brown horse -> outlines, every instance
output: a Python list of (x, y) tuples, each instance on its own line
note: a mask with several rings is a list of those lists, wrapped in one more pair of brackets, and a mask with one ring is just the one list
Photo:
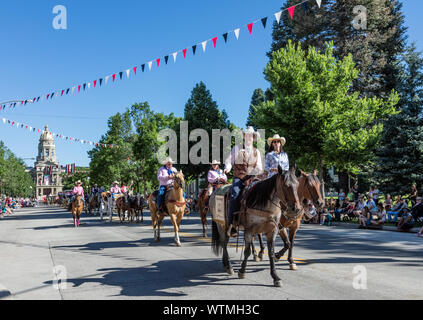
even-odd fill
[[(239, 222), (244, 228), (244, 239), (245, 243), (244, 258), (238, 275), (241, 279), (245, 278), (246, 267), (248, 259), (251, 253), (252, 243), (254, 235), (264, 233), (266, 236), (269, 255), (274, 257), (274, 245), (276, 237), (278, 233), (278, 223), (280, 220), (282, 205), (291, 214), (298, 215), (302, 209), (297, 193), (298, 181), (293, 171), (285, 171), (279, 166), (277, 174), (270, 178), (255, 184), (243, 197)], [(227, 246), (229, 239), (226, 229), (221, 227), (220, 223), (213, 222), (213, 228), (212, 249), (216, 255), (219, 255), (223, 248), (223, 256), (222, 260), (226, 271), (230, 274), (234, 273), (229, 258), (227, 250)], [(274, 286), (281, 287), (281, 282), (276, 272), (274, 259), (270, 259), (270, 272), (274, 282)], [(215, 206), (213, 196), (211, 202), (211, 207)]]
[(185, 187), (184, 175), (181, 171), (175, 174), (174, 184), (173, 188), (166, 193), (165, 197), (164, 202), (167, 212), (160, 211), (153, 196), (149, 196), (149, 206), (153, 225), (155, 242), (160, 242), (160, 229), (163, 220), (165, 216), (170, 216), (172, 223), (174, 227), (175, 237), (174, 239), (177, 246), (180, 247), (181, 245), (179, 236), (179, 232), (180, 224), (185, 213), (186, 205), (186, 201), (183, 195), (183, 190)]
[(133, 210), (130, 203), (128, 195), (123, 195), (117, 199), (116, 202), (116, 206), (119, 218), (121, 223), (123, 223), (125, 220), (125, 212), (128, 212), (128, 222), (133, 213), (132, 212)]
[[(277, 261), (284, 255), (287, 250), (289, 250), (288, 256), (288, 260), (291, 270), (298, 270), (292, 255), (295, 237), (295, 236), (300, 226), (304, 213), (293, 219), (283, 213), (280, 220), (280, 230), (279, 234), (284, 242), (284, 247), (282, 250), (275, 254), (275, 260)], [(321, 183), (316, 174), (315, 170), (313, 174), (308, 174), (301, 171), (301, 177), (299, 178), (298, 195), (300, 200), (304, 207), (308, 201), (312, 201), (316, 207), (316, 209), (322, 209), (324, 205), (324, 200), (321, 194)], [(286, 231), (287, 228), (289, 231), (289, 237)]]
[(84, 203), (82, 199), (82, 196), (78, 195), (77, 195), (72, 203), (72, 213), (75, 227), (79, 227), (79, 223), (80, 217), (83, 211), (84, 207)]

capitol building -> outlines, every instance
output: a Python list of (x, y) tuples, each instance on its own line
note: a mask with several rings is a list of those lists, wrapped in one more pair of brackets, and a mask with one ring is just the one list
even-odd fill
[(38, 155), (34, 167), (30, 172), (34, 182), (35, 188), (35, 198), (41, 199), (46, 196), (57, 196), (59, 192), (63, 191), (62, 177), (60, 176), (63, 171), (56, 157), (55, 144), (52, 133), (48, 129), (47, 124), (40, 138), (38, 148)]

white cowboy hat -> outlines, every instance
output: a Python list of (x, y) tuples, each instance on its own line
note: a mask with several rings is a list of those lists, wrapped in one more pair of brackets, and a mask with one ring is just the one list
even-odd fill
[(246, 128), (243, 132), (244, 136), (246, 134), (252, 134), (256, 137), (255, 138), (259, 139), (260, 137), (260, 136), (259, 132), (256, 132), (252, 126), (250, 126)]
[(114, 181), (113, 184), (119, 184), (119, 182), (118, 181)]
[(165, 159), (162, 163), (163, 165), (167, 165), (165, 164), (169, 163), (173, 164), (174, 162), (172, 158), (169, 157)]
[(76, 183), (75, 181), (75, 185), (79, 184), (83, 184), (82, 183), (79, 179)]
[(221, 163), (219, 161), (215, 160), (213, 160), (212, 165), (220, 165)]
[(271, 138), (268, 139), (268, 143), (269, 147), (271, 145), (273, 141), (278, 141), (278, 139), (281, 143), (281, 146), (284, 146), (286, 143), (286, 139), (283, 137), (281, 137), (277, 134), (275, 135)]

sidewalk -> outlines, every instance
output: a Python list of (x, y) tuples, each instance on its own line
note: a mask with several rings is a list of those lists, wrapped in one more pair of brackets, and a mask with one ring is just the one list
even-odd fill
[[(398, 231), (396, 227), (392, 226), (384, 226), (383, 229), (363, 229), (361, 230), (381, 231), (389, 231), (405, 233), (416, 233), (421, 229), (419, 228), (414, 228), (412, 229), (408, 232), (404, 232)], [(359, 229), (359, 224), (344, 222), (332, 222), (331, 226), (344, 228), (349, 229)], [(325, 225), (326, 227), (328, 226), (326, 225)]]

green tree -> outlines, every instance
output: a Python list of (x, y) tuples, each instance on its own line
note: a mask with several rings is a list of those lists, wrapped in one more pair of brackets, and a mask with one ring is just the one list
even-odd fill
[(144, 103), (135, 104), (130, 108), (130, 113), (136, 132), (136, 137), (133, 144), (133, 152), (135, 161), (137, 176), (140, 177), (139, 184), (143, 186), (143, 192), (150, 192), (158, 186), (157, 175), (158, 168), (162, 165), (158, 162), (157, 153), (162, 143), (159, 143), (158, 139), (158, 135), (161, 130), (175, 128), (179, 123), (181, 119), (174, 116), (174, 114), (166, 115), (162, 113), (156, 113), (152, 111), (148, 103), (144, 101)]
[[(91, 160), (90, 164), (91, 178), (92, 183), (96, 183), (100, 186), (109, 187), (114, 180), (128, 183), (132, 180), (136, 179), (136, 171), (130, 161), (133, 157), (133, 145), (135, 138), (132, 128), (132, 124), (129, 111), (122, 114), (118, 113), (108, 119), (108, 125), (109, 129), (105, 136), (102, 136), (99, 143), (100, 145), (88, 152), (88, 154)], [(110, 148), (106, 146), (112, 144), (118, 148)], [(107, 145), (103, 148), (101, 144)]]
[(413, 43), (407, 50), (403, 57), (399, 82), (398, 91), (400, 98), (399, 106), (401, 113), (393, 116), (385, 123), (381, 148), (377, 152), (377, 159), (373, 174), (374, 181), (379, 183), (381, 189), (385, 192), (393, 194), (408, 194), (412, 183), (417, 183), (418, 187), (423, 187), (423, 121), (422, 117), (423, 105), (423, 59), (421, 53), (416, 51), (416, 47)]
[(285, 149), (289, 155), (291, 160), (305, 169), (319, 168), (320, 179), (323, 174), (323, 167), (335, 166), (352, 173), (356, 173), (373, 158), (372, 151), (379, 142), (383, 126), (380, 121), (396, 112), (394, 105), (398, 102), (398, 97), (394, 91), (386, 102), (379, 98), (359, 98), (361, 92), (351, 92), (352, 83), (357, 77), (359, 72), (355, 67), (351, 54), (339, 61), (334, 57), (332, 45), (328, 45), (324, 53), (320, 53), (314, 48), (309, 48), (307, 56), (300, 44), (296, 45), (289, 42), (286, 47), (274, 53), (270, 62), (265, 69), (265, 77), (271, 84), (275, 100), (265, 102), (254, 109), (256, 115), (254, 122), (257, 126), (268, 130), (268, 134), (280, 133), (288, 140)]
[[(212, 129), (230, 129), (232, 128), (225, 110), (220, 111), (218, 105), (213, 99), (211, 94), (204, 83), (200, 81), (192, 91), (191, 95), (185, 106), (184, 115), (184, 120), (188, 122), (188, 132), (191, 132), (196, 129), (202, 129), (207, 131), (209, 139), (209, 155), (212, 156)], [(180, 169), (182, 169), (186, 177), (190, 180), (206, 175), (210, 167), (210, 164), (203, 164), (195, 165), (190, 164), (186, 165), (180, 165)], [(189, 144), (189, 151), (197, 142), (191, 142)], [(175, 132), (179, 131), (177, 127)], [(215, 159), (219, 161), (223, 159)], [(213, 161), (209, 159), (210, 163)]]
[(254, 106), (256, 106), (266, 101), (266, 95), (264, 91), (263, 93), (263, 90), (259, 88), (254, 91), (251, 101), (249, 111), (249, 117), (248, 115), (246, 126), (253, 126), (256, 131), (258, 128), (254, 126), (253, 119), (255, 115), (254, 110)]

